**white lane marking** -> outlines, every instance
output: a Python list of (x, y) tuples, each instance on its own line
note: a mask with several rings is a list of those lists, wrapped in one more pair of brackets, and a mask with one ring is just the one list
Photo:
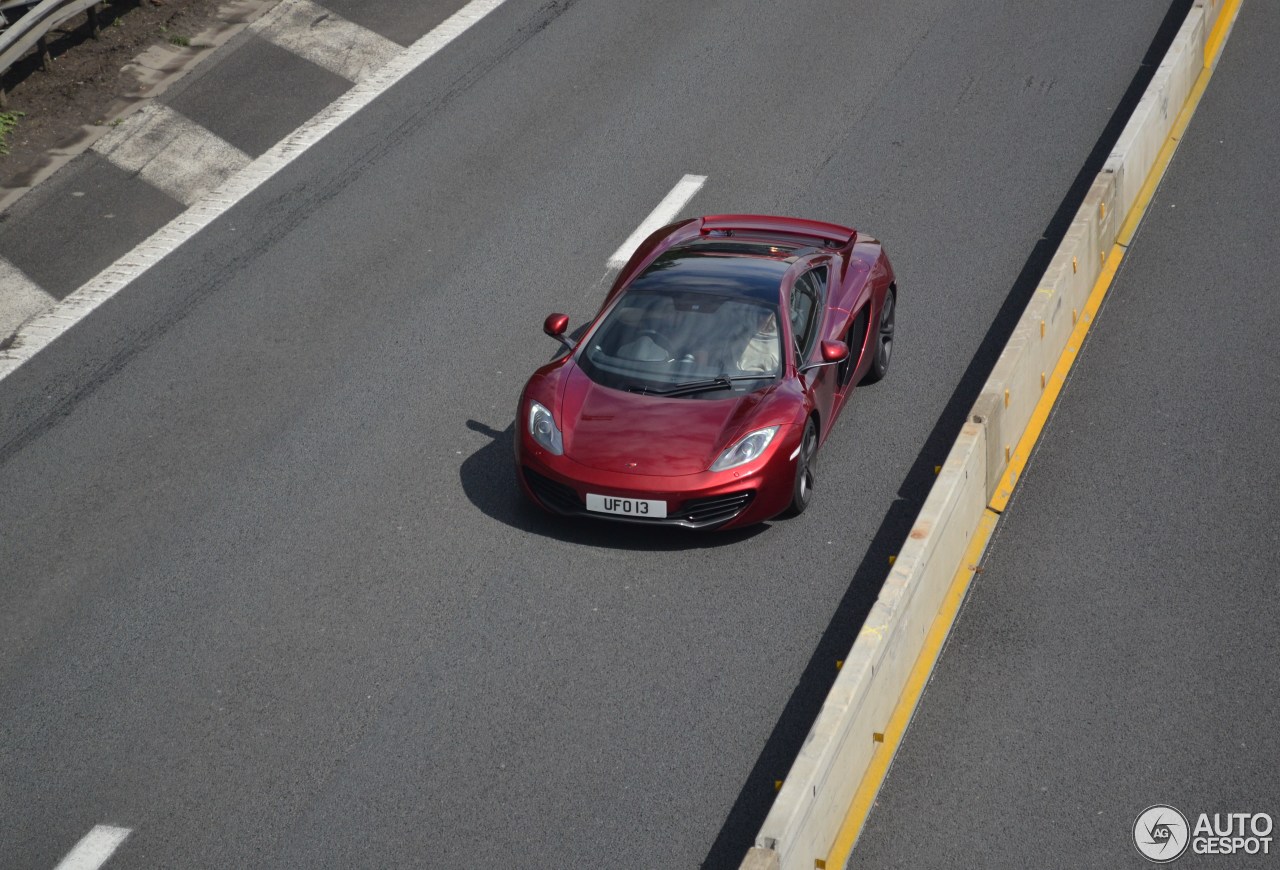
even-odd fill
[(0, 258), (0, 339), (5, 338), (15, 330), (26, 320), (51, 307), (57, 300), (5, 258)]
[(0, 378), (6, 377), (78, 321), (151, 268), (322, 139), (506, 1), (502, 0), (474, 0), (400, 53), (390, 63), (352, 87), (345, 94), (221, 185), (48, 311), (23, 325), (11, 346), (0, 351)]
[(249, 156), (195, 122), (172, 109), (157, 103), (149, 103), (98, 140), (91, 148), (125, 171), (133, 172), (184, 204), (189, 205), (220, 185), (252, 161)]
[(56, 867), (55, 870), (96, 870), (105, 863), (119, 846), (131, 834), (131, 829), (107, 825), (97, 825), (83, 838), (76, 845)]
[(282, 48), (300, 56), (350, 81), (359, 81), (387, 63), (401, 51), (400, 46), (376, 33), (351, 22), (308, 0), (284, 0), (277, 7), (251, 26), (251, 30)]
[(707, 180), (706, 176), (686, 174), (609, 259), (608, 266), (615, 269), (623, 267), (642, 242), (657, 229), (673, 220), (678, 213), (701, 188)]

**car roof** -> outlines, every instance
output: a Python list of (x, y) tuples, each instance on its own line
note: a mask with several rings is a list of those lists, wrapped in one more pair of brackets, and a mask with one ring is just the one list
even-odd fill
[(627, 288), (627, 292), (649, 292), (694, 291), (777, 303), (780, 298), (782, 280), (802, 249), (786, 244), (709, 239), (695, 241), (674, 247), (660, 254)]

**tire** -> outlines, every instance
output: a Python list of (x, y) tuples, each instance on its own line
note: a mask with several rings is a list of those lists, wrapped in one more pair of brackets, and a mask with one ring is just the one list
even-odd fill
[(881, 312), (880, 321), (875, 339), (876, 343), (871, 365), (861, 381), (863, 385), (876, 383), (884, 378), (887, 373), (892, 355), (896, 314), (896, 290), (892, 284), (886, 291), (885, 299)]
[(811, 503), (816, 477), (816, 457), (818, 449), (818, 432), (814, 420), (811, 416), (806, 423), (797, 460), (795, 477), (793, 483), (793, 495), (791, 503), (784, 513), (785, 517), (795, 517), (803, 513)]

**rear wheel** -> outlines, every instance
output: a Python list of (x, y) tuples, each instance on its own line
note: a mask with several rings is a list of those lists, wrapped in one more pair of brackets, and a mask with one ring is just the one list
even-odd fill
[(811, 416), (806, 423), (797, 460), (795, 477), (793, 484), (793, 498), (784, 515), (791, 517), (797, 516), (805, 511), (811, 501), (816, 478), (816, 456), (818, 449), (818, 431), (814, 420)]
[(873, 384), (883, 379), (887, 372), (892, 354), (895, 325), (896, 291), (892, 285), (887, 289), (884, 303), (881, 312), (872, 362), (866, 374), (862, 380), (862, 384)]

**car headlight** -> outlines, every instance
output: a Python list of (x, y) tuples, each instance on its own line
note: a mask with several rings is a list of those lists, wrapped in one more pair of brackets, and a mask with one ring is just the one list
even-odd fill
[(529, 433), (536, 443), (555, 455), (563, 455), (563, 441), (561, 433), (557, 427), (549, 410), (541, 404), (531, 400), (528, 421)]
[(772, 426), (751, 432), (726, 449), (712, 465), (710, 471), (722, 471), (739, 466), (757, 458), (762, 454), (778, 431), (779, 426)]

